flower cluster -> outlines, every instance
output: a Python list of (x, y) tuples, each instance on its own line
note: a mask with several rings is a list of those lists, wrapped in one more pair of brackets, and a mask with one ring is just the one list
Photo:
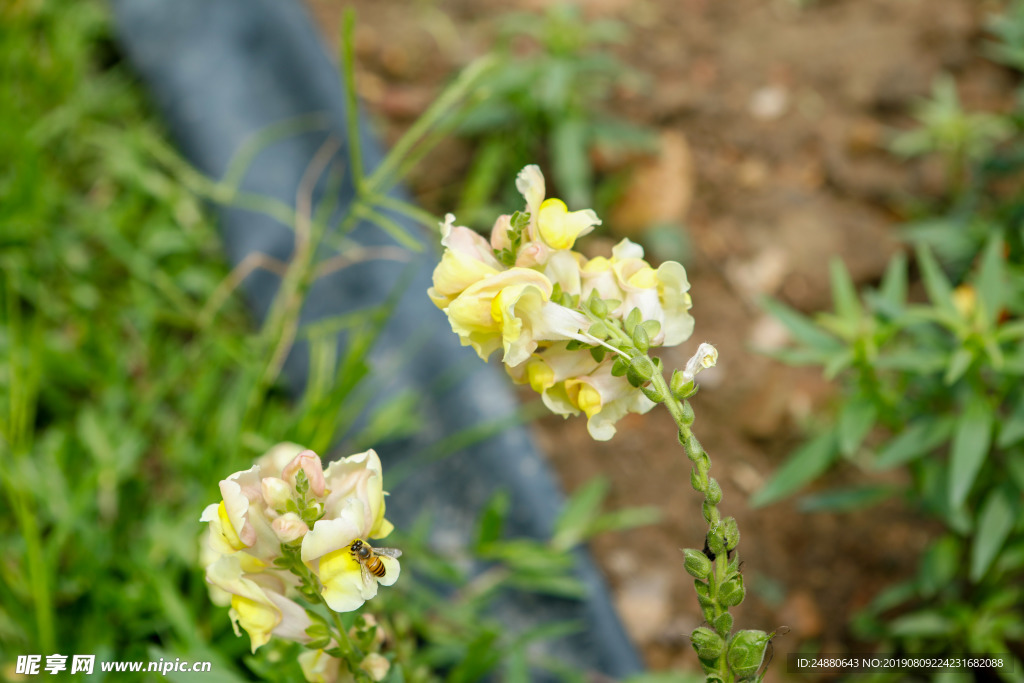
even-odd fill
[(651, 346), (675, 346), (691, 336), (694, 322), (688, 311), (692, 305), (685, 270), (678, 262), (667, 262), (655, 269), (643, 259), (643, 248), (626, 238), (613, 248), (611, 257), (588, 258), (573, 249), (576, 240), (602, 223), (592, 209), (570, 212), (562, 200), (545, 197), (545, 181), (537, 165), (526, 166), (518, 175), (516, 185), (526, 201), (525, 211), (498, 217), (488, 240), (468, 228), (455, 225), (455, 216), (448, 214), (442, 228), (443, 257), (434, 272), (429, 297), (444, 312), (463, 345), (472, 346), (483, 360), (501, 348), (503, 363), (514, 381), (531, 385), (553, 412), (564, 415), (586, 413), (590, 435), (601, 441), (613, 437), (616, 422), (628, 412), (645, 413), (656, 404), (627, 375), (620, 358), (630, 358), (626, 345), (636, 351), (634, 329), (643, 326), (642, 354)]
[(352, 611), (377, 594), (378, 584), (392, 585), (399, 576), (400, 566), (393, 556), (374, 557), (383, 564), (384, 573), (366, 571), (352, 545), (387, 536), (394, 527), (384, 518), (385, 508), (381, 464), (373, 449), (333, 462), (325, 470), (318, 455), (295, 444), (281, 443), (270, 450), (250, 469), (236, 473), (220, 482), (221, 502), (207, 506), (200, 519), (210, 525), (203, 539), (202, 559), (213, 602), (227, 607), (236, 632), (243, 628), (250, 637), (253, 652), (273, 636), (309, 643), (310, 616), (294, 598), (304, 592), (320, 597), (333, 611)]

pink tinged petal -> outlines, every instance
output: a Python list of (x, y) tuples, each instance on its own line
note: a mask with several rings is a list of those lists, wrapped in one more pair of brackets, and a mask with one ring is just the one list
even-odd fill
[(281, 442), (272, 447), (255, 462), (261, 468), (262, 476), (273, 476), (280, 477), (282, 472), (286, 465), (290, 462), (301, 452), (305, 450), (303, 446), (289, 442)]
[(309, 530), (308, 526), (302, 520), (298, 515), (292, 512), (288, 512), (274, 520), (271, 525), (279, 541), (283, 543), (291, 543), (298, 539), (303, 537)]
[(295, 477), (300, 469), (304, 472), (309, 483), (311, 492), (318, 498), (323, 496), (325, 490), (324, 473), (320, 457), (313, 451), (307, 449), (296, 455), (283, 469), (281, 478), (286, 481), (294, 487), (296, 481)]
[(492, 246), (485, 238), (475, 231), (466, 227), (453, 225), (455, 218), (452, 214), (447, 214), (445, 222), (442, 226), (442, 245), (453, 252), (467, 256), (488, 266), (495, 270), (501, 269), (501, 265), (494, 255)]
[(281, 614), (280, 620), (273, 629), (273, 635), (289, 640), (302, 643), (309, 642), (310, 638), (305, 631), (312, 623), (304, 608), (295, 602), (278, 593), (270, 592), (267, 596)]
[(304, 563), (310, 563), (317, 559), (343, 548), (347, 548), (354, 540), (360, 537), (359, 529), (351, 519), (347, 518), (319, 519), (312, 528), (303, 538), (301, 549), (301, 558)]
[(511, 229), (511, 216), (506, 214), (499, 216), (491, 230), (490, 239), (490, 244), (493, 249), (498, 251), (511, 247), (511, 243), (507, 232)]

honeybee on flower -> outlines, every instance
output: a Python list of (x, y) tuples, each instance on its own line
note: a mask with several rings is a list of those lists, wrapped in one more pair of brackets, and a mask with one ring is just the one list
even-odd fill
[[(200, 519), (208, 524), (201, 555), (213, 602), (227, 606), (237, 634), (240, 628), (249, 634), (253, 651), (275, 636), (308, 643), (306, 629), (312, 624), (303, 607), (296, 601), (302, 589), (315, 589), (330, 608), (341, 613), (354, 610), (377, 594), (378, 585), (391, 586), (400, 576), (399, 551), (371, 547), (365, 539), (385, 538), (394, 527), (386, 520), (381, 463), (373, 449), (341, 459), (324, 468), (318, 455), (295, 444), (279, 444), (262, 456), (251, 469), (236, 473), (219, 483), (222, 501), (207, 506)], [(381, 569), (366, 576), (368, 560), (380, 556)], [(370, 548), (368, 559), (356, 558), (358, 547)]]

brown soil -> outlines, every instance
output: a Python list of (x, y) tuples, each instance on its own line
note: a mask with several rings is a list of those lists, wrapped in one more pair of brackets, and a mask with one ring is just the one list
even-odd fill
[[(663, 132), (663, 156), (636, 164), (644, 185), (629, 193), (614, 213), (625, 216), (650, 206), (650, 186), (677, 200), (664, 202), (653, 219), (685, 221), (694, 253), (688, 263), (698, 331), (692, 343), (663, 355), (669, 367), (680, 367), (699, 340), (713, 342), (720, 351), (720, 366), (705, 375), (695, 404), (697, 432), (712, 458), (725, 495), (722, 509), (739, 520), (749, 597), (737, 612), (737, 625), (769, 629), (787, 625), (792, 632), (775, 642), (775, 658), (801, 647), (836, 653), (855, 647), (846, 623), (880, 588), (910, 574), (932, 531), (896, 502), (850, 514), (803, 514), (790, 502), (754, 511), (745, 502), (799, 442), (814, 418), (834, 400), (834, 389), (816, 370), (787, 368), (753, 351), (785, 343), (784, 331), (756, 307), (758, 296), (773, 295), (806, 312), (829, 305), (828, 260), (840, 255), (860, 286), (877, 280), (894, 248), (902, 198), (942, 192), (942, 170), (928, 163), (901, 164), (884, 150), (893, 130), (909, 125), (908, 110), (943, 69), (957, 75), (967, 108), (999, 106), (1009, 89), (1009, 75), (979, 57), (985, 13), (998, 5), (970, 0), (732, 0), (591, 0), (586, 14), (617, 19), (630, 27), (631, 41), (617, 52), (624, 61), (652, 78), (649, 88), (621, 89), (609, 110)], [(570, 491), (596, 474), (611, 476), (611, 506), (658, 505), (664, 522), (650, 528), (598, 538), (591, 547), (610, 580), (627, 626), (653, 669), (697, 665), (686, 635), (701, 622), (690, 580), (681, 569), (680, 546), (701, 547), (704, 527), (698, 497), (689, 487), (689, 465), (675, 441), (672, 419), (658, 411), (623, 420), (614, 441), (596, 444), (588, 437), (583, 420), (545, 418), (536, 427), (537, 436)], [(541, 11), (546, 0), (441, 0), (413, 3), (356, 0), (359, 90), (391, 140), (430, 102), (453, 72), (492, 45), (497, 16), (511, 9)], [(431, 158), (411, 184), (426, 207), (443, 212), (467, 165), (468, 152), (454, 143)], [(877, 477), (851, 463), (829, 473), (814, 489), (877, 482)], [(335, 42), (341, 6), (330, 0), (310, 0), (330, 40)], [(775, 665), (769, 678), (783, 680), (783, 666)]]

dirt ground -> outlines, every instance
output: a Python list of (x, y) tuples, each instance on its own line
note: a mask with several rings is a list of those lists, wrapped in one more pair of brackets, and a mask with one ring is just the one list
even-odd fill
[[(1010, 90), (1010, 75), (981, 58), (985, 14), (999, 5), (971, 0), (732, 0), (593, 0), (583, 4), (587, 16), (618, 19), (629, 27), (630, 41), (616, 50), (623, 61), (652, 78), (648, 88), (620, 91), (607, 107), (619, 115), (662, 132), (661, 156), (636, 162), (636, 183), (613, 213), (623, 218), (606, 240), (637, 236), (635, 222), (685, 222), (693, 252), (688, 262), (697, 328), (693, 342), (665, 354), (667, 365), (679, 368), (699, 341), (713, 342), (720, 351), (720, 366), (703, 377), (695, 404), (697, 433), (711, 455), (725, 495), (722, 509), (739, 520), (749, 597), (736, 614), (740, 627), (792, 629), (775, 643), (775, 658), (803, 647), (833, 654), (857, 649), (847, 619), (883, 587), (910, 574), (933, 529), (897, 503), (848, 514), (803, 514), (791, 501), (755, 511), (745, 503), (835, 397), (817, 370), (787, 368), (754, 351), (784, 344), (786, 333), (755, 304), (762, 294), (777, 297), (806, 312), (829, 305), (827, 262), (839, 254), (860, 286), (875, 282), (896, 247), (895, 226), (909, 197), (935, 195), (943, 188), (942, 169), (928, 163), (901, 164), (884, 151), (892, 132), (911, 123), (906, 112), (942, 70), (957, 75), (967, 108), (998, 106)], [(622, 421), (616, 439), (602, 444), (589, 440), (583, 420), (542, 419), (535, 432), (569, 491), (601, 472), (613, 481), (612, 506), (658, 505), (665, 517), (657, 526), (597, 539), (591, 548), (608, 576), (630, 633), (653, 669), (697, 665), (686, 635), (701, 622), (690, 580), (683, 571), (679, 547), (703, 545), (700, 501), (689, 485), (689, 468), (667, 413), (657, 411)], [(359, 91), (392, 140), (431, 101), (450, 74), (492, 45), (497, 15), (510, 10), (542, 10), (547, 0), (436, 0), (417, 3), (357, 0)], [(446, 188), (458, 187), (469, 157), (458, 146), (435, 155), (411, 184), (421, 202), (443, 213)], [(815, 489), (878, 481), (851, 462), (828, 475)], [(335, 43), (343, 2), (311, 0), (327, 36)], [(784, 667), (775, 665), (770, 677), (780, 681)]]

